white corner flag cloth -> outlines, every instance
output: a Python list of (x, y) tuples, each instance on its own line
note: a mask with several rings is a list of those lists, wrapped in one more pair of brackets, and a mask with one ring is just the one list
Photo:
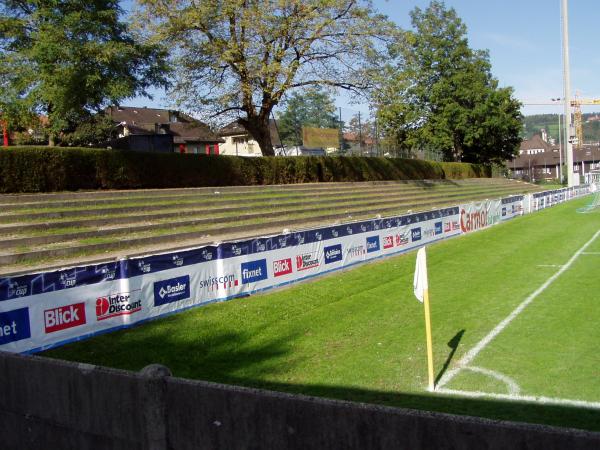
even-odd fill
[(418, 250), (414, 278), (414, 293), (417, 299), (422, 303), (424, 298), (424, 292), (428, 287), (428, 282), (426, 260), (426, 254), (425, 247)]

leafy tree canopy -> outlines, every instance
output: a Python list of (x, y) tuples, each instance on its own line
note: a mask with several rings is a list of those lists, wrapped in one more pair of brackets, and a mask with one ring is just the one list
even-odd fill
[(124, 99), (140, 94), (147, 95), (147, 88), (155, 84), (165, 84), (165, 67), (162, 62), (164, 53), (158, 46), (143, 42), (135, 36), (120, 19), (122, 13), (117, 0), (4, 0), (0, 7), (0, 85), (11, 94), (0, 107), (15, 123), (24, 110), (48, 115), (51, 138), (72, 130), (81, 120), (110, 104), (117, 104)]
[(434, 149), (442, 151), (445, 159), (481, 163), (500, 162), (510, 158), (516, 150), (520, 142), (519, 134), (522, 127), (519, 102), (513, 97), (512, 88), (498, 88), (498, 82), (491, 74), (491, 65), (486, 51), (476, 51), (469, 48), (465, 26), (452, 8), (447, 9), (442, 1), (433, 0), (427, 9), (415, 8), (411, 13), (413, 31), (405, 31), (402, 36), (391, 48), (393, 60), (382, 72), (378, 89), (374, 89), (373, 100), (378, 112), (379, 123), (388, 137), (392, 136), (399, 146), (408, 149)]
[(302, 145), (302, 127), (329, 128), (339, 128), (339, 121), (335, 113), (335, 106), (333, 100), (328, 92), (319, 86), (315, 86), (301, 91), (294, 92), (285, 103), (287, 108), (278, 115), (278, 128), (282, 142), (289, 145)]
[(374, 11), (370, 0), (291, 0), (283, 1), (261, 0), (222, 0), (204, 1), (182, 0), (141, 0), (145, 16), (154, 23), (157, 36), (175, 49), (173, 65), (176, 69), (174, 93), (179, 104), (192, 111), (211, 116), (229, 113), (238, 118), (259, 144), (264, 155), (272, 155), (273, 151), (268, 126), (268, 120), (274, 107), (281, 102), (287, 92), (296, 88), (322, 85), (360, 91), (370, 85), (368, 74), (374, 60), (379, 56), (380, 44), (394, 32), (393, 24)]

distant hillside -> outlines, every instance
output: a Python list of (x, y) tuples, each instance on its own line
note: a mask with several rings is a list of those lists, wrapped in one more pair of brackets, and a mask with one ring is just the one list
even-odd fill
[[(546, 129), (549, 138), (553, 138), (558, 142), (559, 135), (558, 128), (559, 119), (557, 114), (542, 114), (538, 115), (524, 116), (524, 127), (523, 136), (526, 140), (530, 138), (535, 134), (539, 134), (542, 128)], [(589, 142), (591, 141), (596, 142), (600, 141), (600, 113), (585, 113), (582, 115), (583, 121), (584, 141)]]

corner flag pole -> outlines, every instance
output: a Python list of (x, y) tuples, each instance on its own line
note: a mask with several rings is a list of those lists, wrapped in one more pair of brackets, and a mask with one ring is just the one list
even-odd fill
[(417, 256), (415, 273), (414, 278), (414, 293), (418, 300), (424, 304), (425, 320), (427, 347), (428, 373), (428, 390), (433, 392), (435, 388), (434, 381), (433, 356), (430, 311), (429, 303), (428, 282), (426, 259), (426, 253), (425, 246), (418, 251)]

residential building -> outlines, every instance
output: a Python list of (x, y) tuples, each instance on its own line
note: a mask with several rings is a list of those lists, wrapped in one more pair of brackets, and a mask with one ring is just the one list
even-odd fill
[[(558, 180), (560, 177), (560, 165), (561, 157), (559, 152), (561, 148), (557, 145), (553, 145), (543, 140), (541, 135), (535, 135), (530, 139), (522, 142), (517, 156), (511, 160), (507, 161), (506, 166), (515, 178), (523, 178), (531, 181), (548, 180)], [(573, 169), (574, 173), (584, 179), (586, 174), (590, 173), (591, 171), (600, 169), (600, 146), (596, 145), (585, 145), (580, 148), (573, 151)], [(563, 153), (562, 162), (566, 166), (566, 157), (562, 148)]]
[(212, 131), (208, 125), (187, 115), (177, 111), (164, 109), (112, 106), (107, 109), (106, 113), (115, 124), (114, 139), (111, 143), (112, 147), (141, 151), (173, 152), (199, 154), (216, 155), (220, 153), (219, 145), (225, 142)]
[[(223, 127), (219, 132), (219, 136), (223, 139), (224, 143), (220, 147), (220, 154), (224, 155), (253, 157), (262, 156), (262, 153), (258, 143), (250, 134), (247, 130), (240, 122), (236, 120)], [(276, 149), (281, 147), (281, 142), (277, 128), (274, 120), (270, 120), (269, 125), (270, 134), (273, 147)]]

